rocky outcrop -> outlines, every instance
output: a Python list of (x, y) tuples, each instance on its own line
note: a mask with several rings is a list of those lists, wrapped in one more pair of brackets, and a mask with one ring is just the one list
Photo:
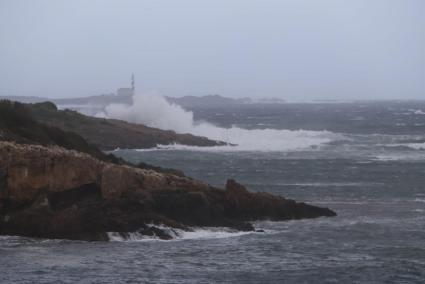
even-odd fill
[(61, 129), (61, 130), (76, 133), (92, 144), (102, 150), (129, 149), (152, 148), (161, 145), (180, 144), (185, 145), (206, 147), (227, 145), (227, 143), (220, 141), (211, 140), (205, 137), (196, 136), (191, 134), (182, 134), (169, 130), (163, 130), (146, 126), (145, 125), (126, 122), (121, 120), (91, 117), (71, 110), (57, 110), (54, 104), (47, 102), (31, 105), (25, 105), (29, 108), (34, 119), (43, 124)]
[(59, 147), (46, 148), (41, 146), (31, 145), (19, 145), (7, 142), (0, 142), (0, 170), (6, 178), (5, 182), (7, 186), (3, 186), (0, 191), (0, 198), (6, 199), (11, 202), (18, 204), (31, 202), (39, 195), (41, 191), (56, 192), (63, 191), (96, 182), (103, 167), (103, 163), (95, 159), (88, 155), (73, 151), (69, 151)]
[(164, 130), (148, 127), (144, 125), (124, 122), (120, 120), (91, 117), (71, 110), (58, 110), (56, 106), (50, 102), (31, 104), (24, 104), (16, 102), (0, 100), (0, 141), (12, 141), (21, 143), (47, 145), (58, 145), (68, 149), (84, 152), (103, 160), (107, 158), (100, 150), (130, 149), (151, 148), (160, 145), (180, 144), (194, 146), (217, 146), (228, 145), (227, 143), (189, 134), (180, 134), (170, 130)]
[(54, 146), (48, 147), (0, 142), (0, 234), (8, 234), (38, 237), (92, 240), (108, 240), (107, 232), (118, 232), (124, 235), (129, 232), (136, 232), (146, 235), (156, 235), (165, 239), (172, 237), (160, 228), (148, 224), (163, 224), (170, 227), (188, 230), (192, 226), (225, 226), (243, 230), (254, 230), (249, 221), (262, 219), (281, 220), (334, 216), (334, 212), (329, 209), (312, 206), (265, 193), (251, 193), (243, 186), (232, 180), (228, 180), (225, 191), (183, 176), (160, 173), (152, 170), (108, 163), (96, 159), (88, 155)]

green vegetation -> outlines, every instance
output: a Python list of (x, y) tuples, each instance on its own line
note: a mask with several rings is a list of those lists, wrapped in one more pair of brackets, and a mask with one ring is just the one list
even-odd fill
[(149, 164), (143, 163), (145, 162), (141, 162), (137, 164), (137, 167), (142, 169), (153, 170), (159, 172), (176, 175), (177, 176), (185, 176), (185, 174), (180, 170), (170, 168), (166, 168), (155, 166)]
[(87, 116), (75, 111), (69, 110), (57, 110), (56, 106), (50, 102), (40, 103), (26, 105), (31, 109), (31, 113), (34, 119), (43, 124), (50, 126), (59, 128), (65, 131), (73, 132), (83, 137), (89, 143), (94, 145), (104, 151), (110, 151), (118, 148), (123, 149), (135, 149), (156, 147), (158, 144), (165, 145), (177, 143), (178, 144), (198, 146), (212, 146), (223, 145), (226, 143), (210, 140), (204, 137), (200, 137), (189, 134), (178, 134), (173, 131), (167, 131), (149, 127), (140, 124), (128, 123), (124, 121), (113, 119), (109, 119)]
[[(113, 162), (110, 156), (105, 154), (95, 146), (90, 144), (82, 137), (72, 132), (62, 130), (56, 127), (50, 126), (40, 123), (34, 119), (30, 105), (4, 100), (0, 100), (0, 140), (13, 141), (18, 143), (48, 145), (57, 145), (72, 150), (83, 152), (91, 155), (99, 159)], [(56, 107), (53, 103), (47, 102), (33, 105), (35, 108), (47, 110), (56, 110)]]
[[(54, 121), (54, 124), (68, 124), (75, 128), (79, 124), (86, 125), (91, 123), (92, 127), (98, 124), (109, 125), (113, 125), (107, 120), (87, 117), (76, 112), (72, 111), (58, 111), (56, 105), (50, 102), (39, 103), (35, 104), (26, 104), (5, 100), (0, 100), (0, 141), (11, 141), (23, 144), (36, 144), (45, 146), (52, 145), (56, 145), (70, 150), (74, 150), (88, 154), (103, 161), (119, 164), (133, 165), (111, 154), (106, 154), (93, 145), (87, 142), (82, 136), (70, 131), (66, 131), (54, 126), (44, 124), (37, 120), (42, 116), (45, 121)], [(142, 162), (135, 167), (143, 169), (148, 169), (180, 176), (185, 176), (182, 171), (154, 166)]]

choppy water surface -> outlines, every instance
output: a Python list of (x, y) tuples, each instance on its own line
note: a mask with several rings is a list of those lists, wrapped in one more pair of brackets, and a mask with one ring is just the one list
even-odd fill
[[(377, 283), (423, 283), (425, 279), (425, 134), (425, 104), (415, 103), (354, 104), (350, 105), (296, 105), (265, 107), (255, 107), (195, 110), (195, 117), (226, 127), (233, 125), (246, 128), (300, 129), (331, 132), (328, 141), (317, 140), (286, 151), (275, 151), (276, 147), (255, 151), (174, 147), (150, 151), (121, 150), (115, 153), (133, 162), (143, 161), (157, 165), (182, 169), (188, 175), (222, 187), (228, 177), (235, 178), (254, 191), (266, 191), (333, 209), (338, 213), (338, 217), (286, 222), (257, 222), (256, 227), (265, 229), (266, 233), (238, 233), (227, 230), (203, 228), (181, 235), (174, 241), (162, 241), (136, 238), (125, 242), (118, 239), (110, 243), (42, 240), (13, 237), (0, 237), (0, 282), (21, 282), (72, 283), (76, 281), (106, 283), (126, 282), (131, 283), (149, 282), (180, 283), (236, 282), (247, 283), (347, 283), (354, 282)], [(297, 139), (311, 139), (308, 135)]]

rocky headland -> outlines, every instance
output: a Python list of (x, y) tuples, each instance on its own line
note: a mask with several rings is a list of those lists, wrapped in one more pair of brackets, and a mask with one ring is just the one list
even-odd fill
[(0, 235), (16, 235), (33, 237), (87, 240), (108, 240), (108, 232), (116, 232), (125, 236), (130, 232), (167, 239), (173, 237), (157, 225), (163, 225), (184, 230), (200, 226), (228, 227), (240, 230), (255, 230), (249, 221), (266, 219), (275, 220), (287, 220), (337, 215), (331, 210), (302, 203), (265, 193), (252, 193), (234, 180), (228, 180), (225, 189), (220, 189), (187, 177), (124, 165), (115, 164), (99, 160), (90, 155), (56, 146), (49, 146), (18, 144), (11, 142), (0, 142)]
[[(180, 230), (190, 230), (194, 227), (227, 227), (243, 231), (255, 230), (250, 221), (266, 219), (279, 220), (310, 218), (336, 215), (332, 210), (309, 205), (266, 193), (252, 193), (234, 180), (228, 180), (225, 189), (217, 188), (185, 176), (181, 171), (162, 168), (143, 163), (133, 165), (111, 154), (106, 154), (100, 149), (108, 149), (129, 140), (119, 140), (118, 134), (139, 133), (132, 141), (138, 144), (147, 132), (137, 132), (145, 126), (127, 124), (123, 122), (86, 117), (74, 112), (60, 111), (51, 103), (29, 105), (7, 101), (0, 101), (0, 235), (14, 235), (34, 237), (86, 240), (108, 240), (110, 232), (126, 237), (130, 233), (134, 233), (168, 239), (173, 237), (163, 226)], [(106, 125), (90, 139), (70, 130), (76, 129), (83, 133), (95, 131), (97, 125)], [(119, 143), (99, 148), (96, 139), (105, 140), (104, 145), (116, 135)], [(155, 136), (151, 143), (157, 143), (159, 136)], [(119, 132), (127, 128), (134, 129), (129, 132)], [(188, 137), (202, 141), (206, 138)]]
[[(61, 110), (57, 109), (56, 105), (50, 102), (27, 104), (16, 102), (0, 100), (0, 140), (5, 140), (22, 142), (27, 143), (39, 142), (42, 144), (51, 144), (51, 140), (56, 138), (58, 132), (67, 133), (67, 141), (77, 139), (76, 137), (68, 139), (70, 135), (81, 136), (89, 144), (103, 151), (114, 150), (118, 148), (125, 149), (131, 149), (152, 148), (158, 145), (164, 145), (177, 144), (202, 147), (227, 145), (227, 143), (189, 134), (180, 134), (170, 130), (163, 130), (146, 126), (141, 124), (136, 124), (114, 119), (98, 118), (84, 115), (75, 111), (69, 110)], [(58, 139), (52, 143), (57, 145)]]

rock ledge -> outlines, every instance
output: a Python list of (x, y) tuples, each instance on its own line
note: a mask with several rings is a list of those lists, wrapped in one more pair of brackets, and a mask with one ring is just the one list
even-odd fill
[(159, 228), (148, 224), (161, 224), (174, 228), (189, 230), (191, 226), (202, 226), (229, 227), (241, 230), (254, 230), (253, 226), (247, 222), (261, 219), (280, 220), (311, 218), (337, 215), (332, 210), (302, 203), (265, 193), (251, 193), (243, 186), (232, 180), (228, 180), (225, 190), (185, 177), (162, 173), (151, 170), (103, 162), (85, 154), (55, 146), (49, 147), (0, 142), (0, 235), (17, 235), (33, 237), (74, 239), (85, 240), (108, 240), (108, 232), (118, 232), (124, 236), (130, 232), (137, 232), (143, 235), (154, 235), (168, 240), (171, 236)]

